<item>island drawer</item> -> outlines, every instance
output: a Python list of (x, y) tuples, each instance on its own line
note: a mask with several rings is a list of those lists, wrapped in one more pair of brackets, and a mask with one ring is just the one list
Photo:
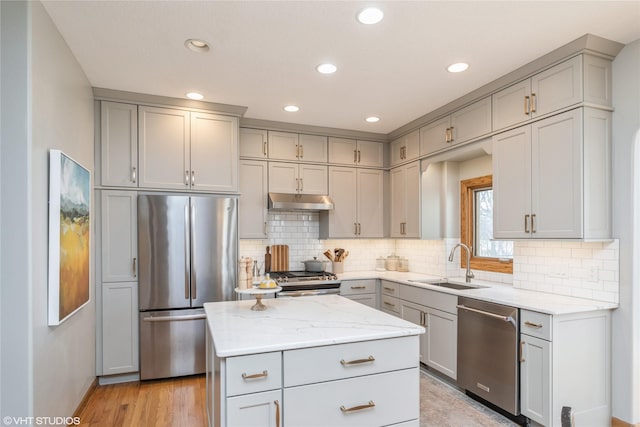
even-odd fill
[(401, 299), (425, 306), (434, 308), (446, 312), (457, 315), (457, 296), (443, 292), (434, 291), (410, 285), (402, 285), (400, 288), (400, 297)]
[(284, 390), (284, 399), (286, 406), (284, 413), (284, 426), (343, 426), (366, 425), (370, 426), (389, 425), (419, 419), (419, 368), (415, 368), (304, 386), (288, 388)]
[(548, 341), (552, 341), (552, 328), (551, 315), (541, 313), (527, 310), (520, 310), (520, 332), (527, 335), (540, 338)]
[(365, 279), (363, 280), (356, 280), (342, 281), (340, 289), (340, 295), (354, 295), (368, 293), (376, 293), (376, 279)]
[(403, 337), (318, 347), (284, 351), (284, 385), (288, 387), (353, 377), (415, 367), (419, 366), (419, 337), (416, 335)]
[(400, 309), (401, 305), (398, 299), (387, 295), (381, 295), (381, 303), (380, 308), (386, 311), (391, 312), (399, 316), (401, 311)]
[(399, 297), (399, 289), (400, 285), (397, 283), (384, 280), (382, 280), (381, 283), (381, 294), (383, 295), (387, 295), (395, 297)]
[(233, 396), (270, 390), (278, 389), (282, 387), (282, 363), (281, 352), (272, 352), (270, 353), (257, 354), (242, 356), (230, 357), (226, 359), (226, 370), (227, 396)]

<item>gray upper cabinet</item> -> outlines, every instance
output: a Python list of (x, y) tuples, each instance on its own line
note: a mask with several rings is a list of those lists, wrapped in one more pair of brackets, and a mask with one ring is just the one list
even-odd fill
[(453, 145), (465, 142), (485, 136), (491, 133), (491, 97), (486, 97), (443, 118), (429, 124), (420, 129), (420, 155), (427, 155), (450, 147)]
[(325, 163), (327, 162), (327, 137), (325, 136), (299, 134), (286, 132), (268, 131), (268, 151), (270, 159), (286, 160)]
[(268, 158), (268, 133), (266, 130), (246, 128), (240, 128), (239, 135), (239, 151), (240, 157), (244, 157), (264, 159)]
[(419, 129), (414, 131), (391, 142), (391, 166), (395, 166), (404, 162), (407, 161), (413, 160), (419, 157), (420, 139)]
[(137, 112), (137, 105), (104, 101), (100, 101), (100, 108), (100, 185), (122, 187), (137, 187), (138, 147)]
[(239, 233), (239, 238), (250, 238), (263, 239), (268, 237), (267, 223), (268, 211), (267, 201), (268, 195), (268, 164), (266, 161), (246, 160), (242, 159), (240, 163), (240, 193), (238, 213)]
[(383, 167), (384, 157), (384, 149), (383, 144), (373, 141), (365, 141), (342, 138), (329, 137), (328, 144), (328, 149), (329, 163), (345, 165), (351, 165), (371, 167)]
[(268, 131), (268, 151), (270, 159), (289, 160), (298, 160), (299, 152), (299, 138), (297, 133), (293, 133), (272, 131)]
[(492, 95), (493, 123), (493, 130), (495, 131), (517, 125), (584, 102), (606, 107), (611, 107), (611, 61), (590, 55), (584, 54), (576, 56), (539, 73), (530, 78), (510, 86)]
[(173, 109), (139, 106), (139, 147), (140, 153), (139, 176), (139, 187), (219, 192), (234, 192), (238, 190), (238, 118), (212, 114)]
[(179, 110), (141, 106), (139, 110), (140, 187), (149, 188), (160, 188), (184, 190), (189, 189), (191, 180), (190, 167), (188, 156), (190, 131), (190, 112), (183, 110)]

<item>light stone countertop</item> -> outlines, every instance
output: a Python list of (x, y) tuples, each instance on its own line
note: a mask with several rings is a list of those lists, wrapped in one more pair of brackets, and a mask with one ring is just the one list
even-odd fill
[(356, 302), (336, 295), (321, 296), (287, 298), (263, 300), (268, 307), (265, 311), (251, 311), (254, 300), (220, 302), (203, 304), (214, 344), (216, 356), (225, 357), (311, 347), (373, 340), (421, 334), (425, 332), (424, 328)]
[[(344, 281), (362, 279), (378, 279), (387, 280), (422, 288), (450, 294), (468, 297), (490, 302), (496, 303), (553, 315), (569, 314), (599, 310), (606, 310), (618, 308), (617, 304), (573, 297), (513, 288), (512, 285), (472, 279), (471, 285), (481, 286), (481, 288), (469, 290), (457, 290), (426, 284), (414, 282), (411, 280), (421, 280), (442, 281), (443, 277), (411, 272), (377, 271), (364, 271), (360, 272), (348, 272), (339, 275), (339, 279)], [(453, 283), (465, 284), (464, 277), (447, 279)]]

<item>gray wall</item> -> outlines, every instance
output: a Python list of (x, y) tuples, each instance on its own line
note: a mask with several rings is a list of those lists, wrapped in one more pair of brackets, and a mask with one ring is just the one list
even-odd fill
[[(2, 2), (2, 40), (10, 34), (15, 57), (9, 67), (3, 44), (2, 54), (3, 74), (2, 112), (7, 112), (7, 103), (11, 104), (13, 119), (2, 115), (2, 312), (2, 416), (71, 416), (95, 377), (95, 296), (92, 276), (90, 303), (57, 327), (47, 327), (48, 177), (48, 149), (60, 149), (93, 172), (93, 96), (88, 80), (40, 2)], [(5, 85), (5, 67), (16, 73), (19, 88)], [(5, 131), (5, 124), (11, 120), (16, 129)], [(15, 40), (24, 40), (27, 46), (15, 46)], [(15, 94), (9, 98), (5, 90), (8, 86)]]
[[(639, 223), (634, 223), (633, 199), (634, 193), (633, 168), (639, 168), (639, 164), (633, 165), (634, 139), (640, 127), (640, 40), (629, 44), (618, 54), (613, 63), (613, 98), (615, 110), (613, 117), (613, 228), (614, 237), (620, 239), (620, 307), (613, 312), (612, 330), (613, 334), (613, 397), (613, 416), (632, 424), (640, 423), (640, 292), (640, 277), (634, 276), (634, 259), (637, 264), (640, 253), (634, 252), (633, 227), (640, 227)], [(635, 218), (639, 217), (640, 213), (636, 211)], [(635, 194), (639, 196), (640, 192), (636, 189)]]

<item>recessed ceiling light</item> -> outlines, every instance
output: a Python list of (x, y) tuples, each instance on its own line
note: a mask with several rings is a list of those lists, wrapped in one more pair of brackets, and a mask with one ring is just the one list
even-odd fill
[(362, 10), (357, 16), (357, 18), (360, 23), (369, 25), (378, 23), (382, 20), (384, 15), (382, 11), (377, 8), (372, 7)]
[(201, 100), (205, 97), (201, 94), (196, 92), (189, 92), (185, 94), (187, 97), (193, 100)]
[(337, 71), (337, 67), (333, 64), (328, 63), (324, 63), (319, 65), (316, 68), (317, 71), (323, 74), (331, 74)]
[(298, 107), (294, 105), (288, 105), (282, 108), (288, 112), (295, 112), (299, 111), (299, 107)]
[(452, 73), (456, 73), (464, 71), (468, 69), (469, 65), (466, 63), (461, 62), (459, 63), (455, 63), (451, 65), (447, 68), (448, 71)]
[(184, 44), (187, 48), (193, 51), (202, 53), (207, 52), (210, 50), (209, 45), (206, 41), (199, 39), (187, 39)]
[(370, 116), (366, 118), (365, 117), (365, 121), (369, 122), (370, 123), (375, 123), (379, 121), (380, 119), (379, 117), (375, 116)]

